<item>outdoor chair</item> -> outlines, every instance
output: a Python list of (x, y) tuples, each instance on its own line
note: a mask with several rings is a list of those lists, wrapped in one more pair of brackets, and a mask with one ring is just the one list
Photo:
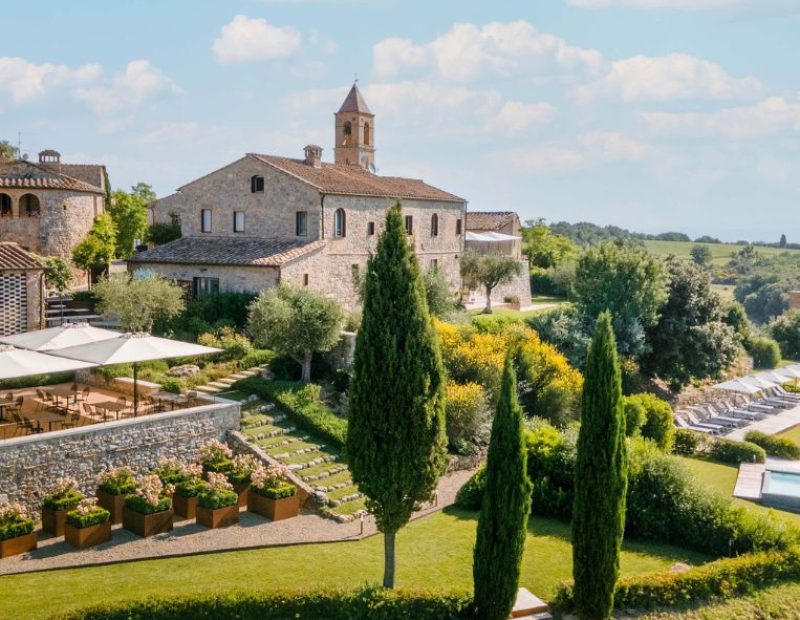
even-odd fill
[(77, 412), (73, 412), (67, 414), (65, 418), (61, 422), (62, 428), (73, 428), (76, 426), (80, 425), (80, 414)]
[(163, 403), (150, 394), (146, 398), (146, 406), (150, 409), (148, 413), (157, 413), (164, 412), (166, 409)]
[(718, 432), (710, 427), (692, 425), (680, 415), (677, 412), (675, 416), (676, 425), (681, 428), (687, 429), (702, 433), (714, 435)]
[(88, 400), (91, 393), (91, 390), (89, 386), (87, 386), (79, 393), (81, 394), (76, 394), (76, 399), (79, 401), (86, 401)]
[(85, 415), (89, 418), (93, 418), (99, 415), (97, 409), (92, 407), (89, 403), (85, 401), (81, 403), (81, 408)]
[(31, 419), (25, 418), (16, 410), (10, 410), (12, 418), (16, 426), (15, 433), (21, 430), (25, 434), (32, 433), (36, 432), (36, 427)]
[(36, 406), (37, 411), (41, 411), (43, 409), (49, 408), (49, 403), (43, 391), (39, 388), (35, 388), (36, 397), (36, 401), (37, 408)]

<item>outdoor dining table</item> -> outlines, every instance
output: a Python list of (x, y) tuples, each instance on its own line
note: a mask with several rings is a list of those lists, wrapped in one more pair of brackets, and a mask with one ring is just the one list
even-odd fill
[(188, 404), (188, 397), (189, 396), (170, 392), (160, 391), (151, 395), (161, 403), (169, 403), (172, 411), (180, 404)]
[(96, 403), (92, 403), (95, 408), (103, 410), (104, 413), (103, 417), (106, 422), (108, 418), (108, 412), (114, 412), (116, 415), (116, 419), (119, 420), (120, 413), (128, 408), (127, 404), (116, 401), (103, 401)]
[(62, 398), (66, 399), (66, 405), (65, 409), (69, 408), (70, 397), (73, 399), (73, 403), (77, 403), (77, 392), (70, 387), (62, 387), (49, 388), (48, 392), (54, 396), (55, 400), (55, 406), (60, 408), (60, 399)]

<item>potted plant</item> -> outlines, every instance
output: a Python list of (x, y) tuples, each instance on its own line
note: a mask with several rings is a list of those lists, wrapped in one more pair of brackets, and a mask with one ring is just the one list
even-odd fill
[(194, 519), (196, 516), (197, 504), (197, 498), (200, 492), (207, 486), (202, 477), (202, 467), (198, 464), (191, 464), (184, 467), (184, 478), (175, 484), (175, 492), (173, 496), (173, 506), (176, 514), (187, 519)]
[(67, 543), (79, 549), (93, 546), (111, 540), (111, 511), (97, 505), (95, 499), (83, 499), (75, 509), (66, 514), (65, 539)]
[(172, 457), (164, 457), (159, 460), (158, 466), (150, 472), (157, 475), (163, 484), (170, 484), (175, 485), (185, 479), (184, 465), (179, 459)]
[(253, 455), (239, 455), (233, 458), (231, 467), (227, 475), (227, 479), (232, 485), (234, 491), (238, 494), (240, 507), (245, 507), (247, 503), (248, 490), (251, 484), (251, 475), (261, 466), (259, 461)]
[(212, 439), (200, 449), (200, 461), (204, 472), (208, 473), (210, 472), (227, 474), (230, 470), (233, 464), (232, 460), (233, 454), (231, 449), (226, 445), (216, 439)]
[(17, 503), (5, 503), (0, 506), (0, 558), (21, 554), (37, 548), (37, 535), (34, 531), (34, 520), (30, 518), (25, 508)]
[(504, 302), (509, 305), (510, 308), (514, 310), (520, 310), (521, 307), (520, 302), (520, 298), (516, 295), (505, 295), (504, 298)]
[(136, 482), (133, 471), (126, 467), (121, 467), (102, 472), (98, 475), (97, 492), (97, 504), (110, 512), (112, 525), (122, 523), (125, 496), (133, 492), (136, 486)]
[(268, 467), (259, 467), (251, 476), (252, 481), (248, 496), (248, 511), (256, 513), (276, 521), (296, 517), (299, 513), (299, 497), (296, 487), (286, 480), (287, 468), (276, 464)]
[(133, 493), (126, 496), (123, 514), (123, 527), (128, 530), (142, 537), (147, 537), (173, 530), (173, 524), (172, 495), (175, 488), (171, 485), (164, 485), (156, 474), (148, 474), (136, 478), (137, 485)]
[(42, 530), (58, 537), (64, 535), (65, 528), (66, 514), (77, 506), (83, 498), (76, 481), (70, 478), (59, 478), (50, 492), (45, 496), (42, 511)]
[(239, 511), (238, 496), (224, 474), (213, 472), (207, 472), (208, 482), (198, 495), (196, 520), (198, 524), (212, 529), (231, 525), (239, 522)]

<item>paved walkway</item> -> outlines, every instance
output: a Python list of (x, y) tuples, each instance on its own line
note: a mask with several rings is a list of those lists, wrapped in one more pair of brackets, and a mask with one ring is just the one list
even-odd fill
[[(192, 521), (177, 522), (172, 532), (144, 539), (116, 526), (110, 542), (85, 550), (76, 550), (58, 538), (42, 539), (37, 550), (21, 556), (14, 556), (0, 560), (0, 575), (60, 568), (102, 564), (132, 560), (186, 555), (218, 551), (301, 544), (359, 540), (377, 533), (374, 518), (369, 516), (364, 519), (363, 531), (359, 520), (342, 524), (309, 511), (293, 519), (275, 522), (242, 510), (240, 524), (222, 529), (210, 530), (197, 525)], [(459, 471), (442, 478), (438, 485), (438, 506), (427, 506), (414, 515), (414, 519), (436, 512), (454, 503), (457, 491), (471, 475), (472, 471)]]
[(777, 434), (800, 424), (800, 404), (792, 409), (786, 410), (776, 414), (768, 414), (765, 419), (757, 421), (742, 428), (737, 429), (726, 435), (727, 438), (737, 440), (743, 440), (748, 431), (760, 431), (770, 435)]

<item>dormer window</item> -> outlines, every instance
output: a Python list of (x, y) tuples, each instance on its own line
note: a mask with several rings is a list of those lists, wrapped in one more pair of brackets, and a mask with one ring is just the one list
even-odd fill
[(263, 176), (257, 175), (251, 176), (251, 193), (264, 193), (264, 180)]
[(335, 211), (334, 216), (334, 237), (342, 238), (346, 236), (346, 217), (344, 209), (340, 208)]

